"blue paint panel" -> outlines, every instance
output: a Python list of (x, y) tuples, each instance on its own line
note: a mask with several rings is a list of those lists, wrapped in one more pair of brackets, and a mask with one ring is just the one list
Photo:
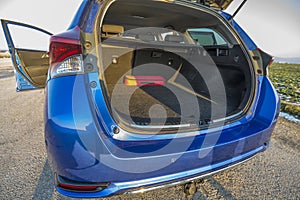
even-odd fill
[[(151, 184), (155, 177), (155, 183), (163, 183), (206, 173), (223, 168), (248, 158), (266, 149), (265, 143), (269, 142), (271, 133), (274, 127), (274, 114), (277, 110), (278, 100), (274, 89), (267, 77), (261, 77), (261, 87), (260, 96), (253, 118), (246, 123), (242, 123), (238, 126), (228, 125), (223, 131), (195, 137), (186, 151), (178, 151), (180, 145), (184, 143), (187, 138), (173, 139), (177, 146), (162, 154), (144, 154), (153, 146), (160, 147), (168, 144), (169, 140), (158, 140), (127, 142), (115, 140), (109, 137), (101, 127), (107, 126), (98, 122), (93, 105), (86, 89), (88, 75), (79, 75), (53, 79), (49, 81), (47, 91), (49, 97), (45, 131), (49, 158), (52, 162), (54, 172), (60, 175), (76, 181), (103, 182), (113, 182), (108, 188), (100, 192), (88, 193), (69, 192), (58, 188), (58, 191), (65, 195), (75, 197), (97, 197), (110, 195), (136, 186), (132, 180), (144, 180), (145, 185)], [(136, 173), (141, 169), (146, 169), (150, 166), (154, 167), (169, 161), (176, 157), (176, 162), (172, 163), (161, 169), (142, 173)], [(140, 149), (140, 157), (127, 155), (119, 152), (116, 146), (133, 153)], [(205, 135), (209, 142), (214, 136), (219, 138), (216, 144), (207, 143), (203, 146)], [(117, 169), (113, 166), (120, 166), (124, 169), (131, 169), (131, 171), (125, 171)], [(102, 104), (102, 109), (106, 108), (106, 104)]]
[(81, 4), (72, 21), (68, 29), (69, 30), (75, 28), (75, 27), (80, 25), (80, 21), (83, 21), (80, 19), (85, 18), (82, 16), (87, 15), (84, 13), (88, 13), (85, 10), (88, 4), (88, 0), (84, 0)]
[[(31, 90), (31, 89), (36, 89), (37, 87), (34, 86), (29, 83), (23, 76), (26, 76), (22, 69), (21, 66), (20, 66), (21, 64), (20, 63), (19, 57), (17, 55), (14, 56), (16, 57), (16, 64), (17, 64), (17, 68), (20, 70), (21, 73), (23, 73), (23, 76), (20, 73), (14, 69), (15, 79), (16, 79), (16, 91), (20, 92), (19, 91), (23, 91), (23, 90)], [(14, 63), (14, 61), (11, 62)], [(13, 59), (13, 58), (12, 58)]]
[(14, 71), (15, 75), (16, 83), (16, 91), (19, 92), (19, 91), (28, 90), (37, 89), (36, 87), (32, 85), (26, 80), (16, 71)]
[(104, 3), (96, 0), (84, 0), (81, 5), (74, 18), (69, 28), (70, 29), (71, 29), (77, 26), (81, 28), (84, 31), (88, 33), (92, 33), (94, 28), (94, 25), (96, 17), (95, 17), (99, 10), (99, 9), (103, 4)]

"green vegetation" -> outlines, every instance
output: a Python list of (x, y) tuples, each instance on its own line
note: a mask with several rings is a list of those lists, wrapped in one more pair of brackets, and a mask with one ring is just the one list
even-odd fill
[(269, 69), (269, 76), (272, 82), (280, 96), (281, 100), (281, 109), (282, 111), (293, 115), (298, 118), (300, 118), (300, 64), (295, 64), (277, 63), (273, 63)]
[(281, 101), (281, 110), (286, 113), (288, 113), (294, 116), (299, 119), (300, 119), (300, 105), (294, 104), (288, 103), (290, 102)]

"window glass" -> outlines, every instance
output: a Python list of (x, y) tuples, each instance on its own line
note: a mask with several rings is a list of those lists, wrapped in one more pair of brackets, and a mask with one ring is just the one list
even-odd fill
[(8, 26), (13, 40), (14, 46), (17, 48), (32, 50), (43, 50), (48, 51), (49, 47), (50, 35), (44, 33), (40, 31), (30, 28), (18, 25), (9, 24)]
[(195, 29), (188, 29), (188, 31), (190, 35), (194, 40), (197, 44), (204, 46), (221, 45), (226, 45), (227, 43), (223, 37), (218, 33), (212, 29), (208, 28), (199, 28)]

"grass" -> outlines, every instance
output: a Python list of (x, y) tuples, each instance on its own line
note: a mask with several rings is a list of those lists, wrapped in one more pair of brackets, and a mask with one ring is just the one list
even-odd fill
[(298, 118), (300, 118), (300, 64), (275, 63), (274, 63), (270, 66), (269, 71), (269, 76), (272, 82), (280, 96), (281, 100), (281, 111), (291, 114)]

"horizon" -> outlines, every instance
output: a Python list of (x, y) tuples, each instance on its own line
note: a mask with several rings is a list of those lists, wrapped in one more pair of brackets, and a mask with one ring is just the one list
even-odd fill
[[(236, 16), (235, 20), (255, 42), (259, 48), (273, 56), (279, 58), (289, 58), (291, 59), (300, 58), (300, 27), (298, 26), (298, 19), (300, 19), (300, 12), (298, 12), (300, 5), (300, 1), (296, 0), (287, 0), (283, 2), (282, 0), (272, 0), (272, 9), (270, 9), (270, 0), (249, 0)], [(25, 1), (19, 0), (2, 0), (0, 4), (0, 18), (3, 18), (21, 22), (39, 27), (55, 34), (66, 30), (71, 22), (75, 13), (80, 5), (82, 0), (64, 1), (55, 0), (51, 1), (41, 1), (29, 0)], [(225, 11), (232, 14), (243, 0), (235, 0)], [(3, 32), (1, 27), (0, 32), (0, 50), (7, 50), (7, 46)], [(55, 15), (53, 14), (53, 10), (55, 10)]]
[[(289, 58), (279, 57), (274, 57), (274, 63), (281, 63), (285, 64), (283, 63), (290, 64), (300, 64), (300, 57)], [(6, 56), (2, 55), (1, 54), (3, 54), (7, 55), (8, 52), (9, 54), (9, 50), (5, 49), (0, 49), (0, 53), (0, 59), (7, 58)], [(10, 59), (10, 56), (9, 58)]]

